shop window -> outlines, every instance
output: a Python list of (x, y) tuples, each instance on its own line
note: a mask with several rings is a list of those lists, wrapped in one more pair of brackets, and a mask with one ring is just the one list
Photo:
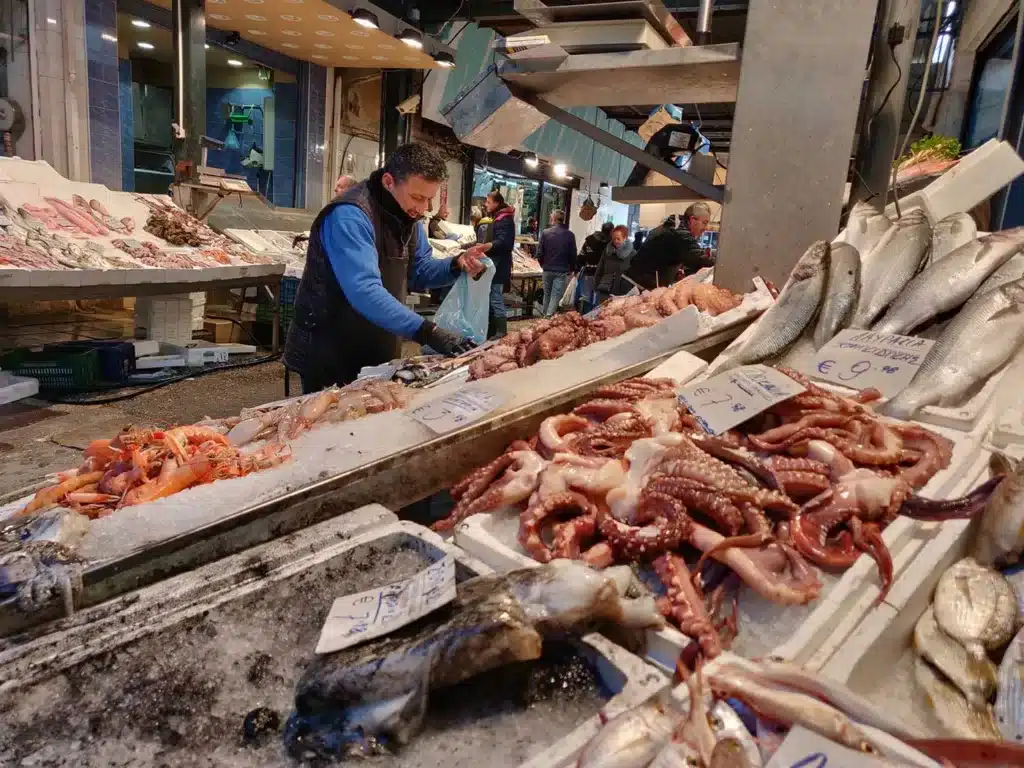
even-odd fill
[(978, 54), (976, 68), (976, 79), (972, 93), (965, 134), (964, 148), (972, 149), (999, 135), (1004, 104), (1012, 79), (1012, 61), (1015, 25), (1010, 24)]

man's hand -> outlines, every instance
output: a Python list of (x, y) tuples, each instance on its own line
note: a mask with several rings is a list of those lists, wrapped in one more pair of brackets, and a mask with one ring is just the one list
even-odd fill
[(471, 277), (475, 277), (484, 270), (484, 266), (479, 259), (491, 248), (492, 243), (476, 244), (468, 249), (456, 258), (456, 262), (460, 270), (466, 273)]
[(426, 319), (414, 337), (415, 341), (436, 351), (446, 356), (453, 357), (470, 351), (474, 346), (471, 342), (460, 335), (440, 327)]

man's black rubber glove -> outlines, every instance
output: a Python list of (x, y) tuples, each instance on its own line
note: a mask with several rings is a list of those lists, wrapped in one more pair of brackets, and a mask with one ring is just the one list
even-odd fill
[(423, 323), (413, 339), (421, 345), (427, 346), (440, 353), (450, 357), (460, 355), (473, 349), (474, 345), (469, 341), (460, 335), (442, 328), (427, 319)]

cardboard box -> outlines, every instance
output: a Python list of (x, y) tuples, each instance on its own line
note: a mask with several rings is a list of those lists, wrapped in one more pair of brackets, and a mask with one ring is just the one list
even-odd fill
[(214, 343), (239, 343), (241, 335), (239, 326), (229, 320), (217, 319), (209, 319), (204, 321), (203, 328), (211, 336), (210, 340)]

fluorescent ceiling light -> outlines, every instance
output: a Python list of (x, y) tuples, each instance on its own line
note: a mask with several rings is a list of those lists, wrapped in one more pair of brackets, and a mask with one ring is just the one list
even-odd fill
[(228, 65), (236, 67), (243, 67), (243, 62), (239, 60), (235, 59), (228, 59), (227, 62)]
[(567, 165), (564, 163), (555, 163), (553, 166), (553, 174), (557, 177), (567, 177)]
[(108, 33), (101, 33), (101, 39), (110, 42), (117, 42), (117, 37)]
[(58, 24), (56, 19), (51, 17), (47, 17), (46, 20), (48, 24), (54, 25)]
[(152, 44), (147, 42), (138, 42), (137, 45), (140, 49), (147, 50), (152, 50), (156, 47)]
[(149, 22), (139, 19), (133, 19), (131, 23), (134, 26), (141, 29), (147, 29), (151, 27), (151, 25)]

